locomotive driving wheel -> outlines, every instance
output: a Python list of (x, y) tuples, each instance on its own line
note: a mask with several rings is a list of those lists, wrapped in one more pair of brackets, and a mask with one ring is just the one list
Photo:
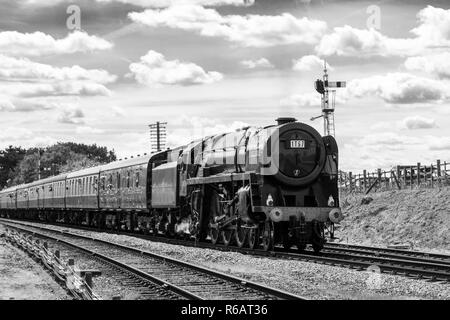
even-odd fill
[(253, 228), (250, 228), (248, 232), (247, 239), (248, 245), (250, 249), (255, 249), (258, 247), (259, 241), (259, 229), (257, 226)]
[(274, 241), (274, 228), (273, 223), (270, 219), (263, 224), (262, 232), (261, 230), (262, 238), (262, 246), (264, 251), (268, 251), (273, 249)]
[(235, 240), (238, 247), (241, 248), (245, 245), (247, 237), (248, 231), (248, 229), (247, 228), (243, 228), (240, 223), (238, 223), (234, 234), (235, 236)]
[(214, 245), (218, 243), (219, 236), (220, 234), (220, 230), (219, 232), (218, 228), (212, 227), (210, 227), (210, 236), (212, 244), (214, 244)]
[(214, 245), (218, 243), (219, 237), (221, 237), (222, 232), (220, 232), (218, 225), (215, 218), (221, 215), (221, 211), (220, 206), (219, 197), (216, 191), (213, 190), (211, 193), (210, 212), (209, 234), (211, 239), (212, 244), (214, 244)]
[(232, 243), (234, 232), (234, 230), (232, 229), (225, 229), (220, 232), (223, 244), (226, 246), (228, 246)]

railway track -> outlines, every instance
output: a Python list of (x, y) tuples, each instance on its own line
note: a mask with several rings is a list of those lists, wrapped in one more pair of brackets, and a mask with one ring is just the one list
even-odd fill
[[(178, 292), (172, 288), (163, 286), (123, 267), (101, 256), (75, 246), (64, 240), (23, 229), (13, 227), (8, 236), (9, 241), (27, 252), (53, 272), (54, 277), (77, 299), (94, 300), (127, 299), (141, 300), (146, 299), (159, 300), (163, 299), (174, 300), (190, 298), (182, 293)], [(76, 288), (73, 282), (77, 282), (85, 288)], [(84, 283), (88, 273), (90, 275), (88, 283)], [(67, 269), (71, 269), (70, 275)]]
[(340, 251), (345, 250), (349, 252), (361, 253), (364, 254), (368, 253), (373, 254), (378, 256), (391, 257), (400, 257), (412, 260), (424, 261), (445, 262), (443, 263), (450, 262), (450, 255), (424, 252), (410, 250), (387, 248), (366, 246), (350, 244), (340, 243), (327, 243), (325, 246), (326, 249)]
[(191, 264), (168, 257), (118, 244), (71, 233), (64, 231), (56, 231), (45, 227), (15, 222), (6, 222), (2, 219), (1, 223), (10, 228), (26, 232), (38, 237), (42, 237), (63, 243), (91, 255), (147, 281), (152, 282), (169, 289), (180, 297), (189, 299), (266, 300), (305, 299), (305, 298), (276, 289), (235, 277), (209, 269)]
[[(232, 251), (261, 256), (321, 263), (325, 264), (345, 267), (363, 271), (368, 270), (384, 273), (401, 275), (416, 278), (420, 278), (439, 281), (450, 281), (450, 256), (413, 251), (362, 246), (332, 243), (327, 244), (320, 254), (315, 254), (310, 249), (300, 254), (294, 250), (287, 252), (281, 248), (275, 248), (274, 251), (268, 252), (261, 250), (253, 250), (231, 246), (215, 245), (205, 242), (199, 243), (178, 239), (172, 239), (156, 236), (141, 235), (124, 232), (110, 231), (116, 234), (124, 234), (150, 240), (180, 245), (191, 246), (228, 251)], [(87, 227), (80, 227), (84, 230), (97, 231), (99, 230)]]

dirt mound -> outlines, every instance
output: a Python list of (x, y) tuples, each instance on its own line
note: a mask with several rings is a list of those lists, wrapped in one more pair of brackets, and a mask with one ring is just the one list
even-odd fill
[(342, 242), (347, 242), (365, 245), (376, 245), (409, 244), (418, 249), (428, 249), (434, 251), (435, 249), (450, 254), (450, 187), (443, 188), (389, 191), (374, 193), (370, 193), (370, 201), (362, 194), (353, 194), (341, 195), (341, 204), (344, 214), (344, 218), (337, 233)]

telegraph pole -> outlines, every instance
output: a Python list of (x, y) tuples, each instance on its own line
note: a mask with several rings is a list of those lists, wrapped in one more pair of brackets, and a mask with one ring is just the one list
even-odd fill
[(38, 180), (42, 179), (41, 178), (41, 158), (40, 160), (41, 156), (41, 151), (38, 147), (38, 164), (37, 162), (38, 166)]
[(166, 142), (166, 136), (167, 122), (161, 122), (157, 122), (149, 125), (150, 131), (150, 138), (151, 150), (154, 151), (160, 151), (165, 148)]
[(321, 100), (322, 115), (315, 117), (311, 118), (311, 121), (323, 117), (324, 121), (324, 135), (327, 136), (328, 135), (335, 136), (335, 123), (334, 118), (335, 102), (336, 90), (331, 90), (332, 98), (331, 105), (329, 99), (329, 88), (342, 88), (346, 87), (346, 81), (333, 81), (335, 82), (328, 81), (328, 76), (326, 64), (326, 61), (324, 61), (324, 71), (323, 80), (316, 79), (315, 86), (316, 91), (322, 95)]

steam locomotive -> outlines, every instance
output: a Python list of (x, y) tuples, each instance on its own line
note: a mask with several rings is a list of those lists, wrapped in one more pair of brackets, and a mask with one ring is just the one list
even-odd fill
[(315, 129), (292, 118), (278, 118), (277, 124), (262, 128), (248, 127), (229, 133), (210, 136), (192, 142), (186, 145), (140, 157), (132, 158), (51, 177), (0, 191), (0, 213), (2, 217), (29, 219), (91, 226), (173, 237), (194, 238), (198, 241), (210, 241), (214, 244), (234, 245), (254, 249), (272, 250), (275, 244), (281, 244), (287, 249), (295, 245), (301, 252), (309, 243), (317, 253), (322, 249), (327, 237), (333, 237), (335, 224), (341, 221), (343, 217), (339, 207), (338, 184), (338, 146), (333, 136), (322, 137)]

